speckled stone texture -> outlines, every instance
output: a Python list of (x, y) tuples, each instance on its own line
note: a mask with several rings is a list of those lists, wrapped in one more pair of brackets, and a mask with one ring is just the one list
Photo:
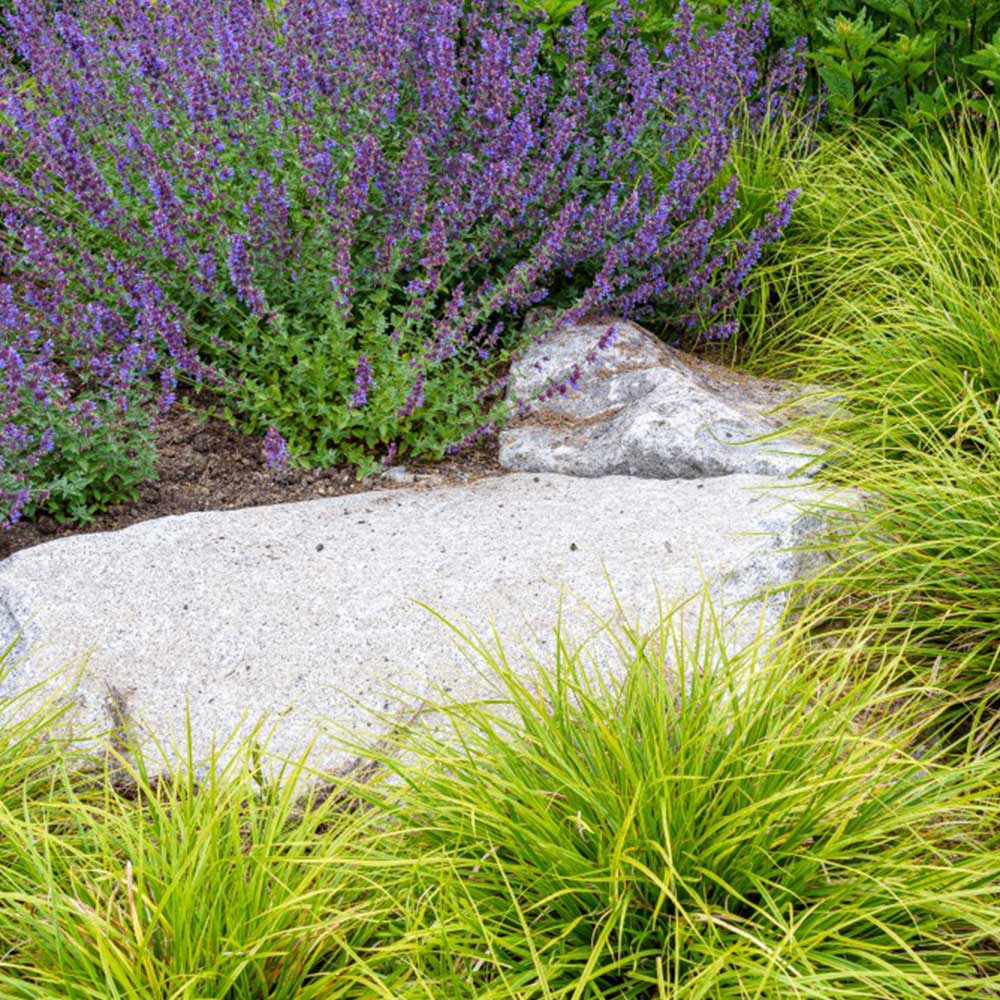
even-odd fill
[[(606, 573), (631, 621), (656, 622), (658, 601), (681, 598), (707, 580), (728, 614), (761, 589), (780, 586), (804, 571), (800, 555), (785, 550), (801, 540), (811, 521), (798, 517), (812, 490), (768, 476), (738, 474), (702, 480), (512, 474), (457, 487), (396, 489), (269, 507), (168, 517), (142, 523), (118, 532), (70, 537), (19, 552), (0, 564), (0, 625), (5, 643), (25, 628), (18, 655), (36, 647), (3, 682), (7, 693), (26, 689), (69, 660), (87, 654), (71, 719), (73, 725), (107, 727), (115, 721), (112, 702), (167, 744), (182, 739), (187, 709), (197, 755), (206, 753), (215, 739), (263, 718), (280, 721), (270, 748), (295, 755), (320, 731), (314, 761), (333, 768), (349, 759), (329, 735), (340, 727), (378, 736), (380, 724), (365, 709), (404, 714), (438, 688), (466, 697), (489, 693), (489, 684), (455, 645), (452, 633), (419, 603), (486, 634), (492, 621), (515, 656), (522, 639), (541, 656), (550, 648), (561, 594), (565, 627), (579, 639), (597, 631), (592, 612), (611, 617), (615, 608)], [(762, 607), (757, 603), (734, 618), (733, 643), (750, 637)], [(762, 606), (768, 621), (782, 608), (777, 595)]]
[[(820, 453), (814, 444), (787, 438), (753, 441), (780, 430), (787, 421), (769, 412), (806, 391), (790, 383), (759, 379), (699, 360), (666, 346), (652, 334), (632, 322), (607, 318), (561, 328), (529, 347), (513, 366), (509, 394), (519, 398), (532, 398), (550, 382), (561, 380), (592, 352), (597, 360), (583, 367), (577, 389), (535, 404), (530, 413), (501, 432), (500, 463), (509, 470), (559, 473), (588, 477), (623, 475), (658, 479), (715, 477), (738, 473), (789, 477)], [(616, 331), (611, 345), (598, 350), (598, 344), (613, 325)]]

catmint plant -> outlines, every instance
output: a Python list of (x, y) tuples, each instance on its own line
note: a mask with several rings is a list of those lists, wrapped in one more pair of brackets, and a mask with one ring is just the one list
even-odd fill
[(151, 421), (173, 402), (179, 382), (216, 394), (218, 411), (262, 438), (270, 465), (350, 463), (364, 470), (397, 456), (432, 457), (477, 440), (531, 401), (504, 401), (506, 362), (523, 343), (522, 316), (543, 302), (561, 324), (599, 310), (639, 316), (650, 310), (706, 337), (731, 334), (731, 312), (762, 249), (783, 230), (795, 196), (790, 192), (744, 241), (725, 237), (740, 194), (725, 170), (740, 130), (778, 113), (801, 85), (801, 62), (794, 53), (763, 75), (758, 58), (767, 41), (767, 4), (745, 4), (714, 31), (695, 27), (690, 9), (682, 4), (666, 47), (652, 50), (641, 38), (633, 11), (622, 5), (595, 41), (582, 7), (548, 39), (506, 0), (289, 0), (278, 6), (248, 0), (87, 0), (54, 12), (41, 0), (13, 0), (0, 67), (0, 273), (3, 499), (9, 521), (44, 497), (39, 463), (59, 445), (37, 415), (55, 406), (63, 427), (86, 437), (97, 423), (145, 412)]

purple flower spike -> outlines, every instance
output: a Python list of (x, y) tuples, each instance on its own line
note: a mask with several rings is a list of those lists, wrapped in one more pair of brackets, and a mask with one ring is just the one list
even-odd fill
[[(552, 326), (604, 314), (665, 320), (666, 336), (728, 337), (758, 261), (787, 224), (795, 195), (776, 194), (774, 211), (732, 236), (740, 195), (729, 167), (741, 132), (775, 119), (802, 87), (805, 66), (799, 45), (765, 60), (768, 4), (742, 0), (711, 30), (680, 0), (668, 45), (653, 51), (642, 38), (642, 0), (621, 0), (596, 31), (582, 2), (562, 26), (546, 33), (511, 0), (283, 0), (279, 5), (246, 0), (77, 0), (0, 0), (5, 12), (0, 49), (0, 523), (13, 521), (42, 496), (69, 435), (94, 435), (105, 417), (153, 422), (188, 382), (226, 392), (230, 411), (284, 428), (302, 459), (339, 461), (394, 448), (418, 458), (473, 444), (533, 401), (498, 398), (528, 310), (552, 302)], [(570, 393), (619, 334), (611, 325), (593, 350), (552, 393)], [(273, 426), (263, 442), (272, 469), (288, 462), (287, 444)]]
[(273, 425), (267, 430), (263, 443), (263, 452), (272, 473), (279, 474), (286, 472), (289, 455), (287, 442)]
[(365, 354), (359, 356), (355, 372), (354, 389), (350, 403), (351, 407), (357, 409), (363, 408), (367, 403), (370, 390), (374, 387), (374, 381), (369, 361)]

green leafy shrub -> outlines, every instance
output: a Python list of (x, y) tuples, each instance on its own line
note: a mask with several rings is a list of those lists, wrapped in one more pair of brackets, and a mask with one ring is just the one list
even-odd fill
[(836, 118), (855, 120), (863, 116), (895, 118), (909, 124), (940, 120), (963, 110), (968, 103), (982, 111), (987, 97), (992, 97), (998, 65), (995, 58), (995, 33), (1000, 31), (1000, 4), (992, 0), (859, 0), (818, 4), (809, 29), (810, 53), (826, 91), (831, 114)]
[[(992, 101), (1000, 69), (1000, 4), (995, 0), (774, 0), (772, 4), (760, 3), (758, 8), (769, 13), (771, 32), (770, 55), (803, 39), (810, 64), (810, 95), (825, 98), (828, 122), (844, 125), (865, 117), (891, 118), (910, 125), (938, 121), (972, 109), (983, 112)], [(650, 44), (662, 45), (678, 0), (643, 0), (643, 31)], [(579, 0), (522, 0), (522, 4), (549, 23), (556, 24), (568, 17)], [(693, 5), (699, 23), (717, 25), (730, 4), (728, 0), (705, 0)], [(610, 0), (599, 0), (587, 6), (594, 10), (593, 24), (609, 24), (614, 5)]]
[[(795, 196), (785, 192), (741, 242), (723, 239), (737, 192), (719, 182), (748, 102), (776, 114), (798, 81), (795, 57), (784, 58), (779, 76), (759, 71), (765, 25), (739, 10), (713, 33), (694, 36), (689, 18), (678, 18), (670, 51), (652, 59), (627, 11), (591, 47), (584, 11), (558, 30), (549, 49), (509, 2), (449, 0), (431, 5), (294, 0), (276, 4), (174, 0), (152, 4), (83, 2), (53, 13), (42, 0), (15, 0), (7, 22), (15, 55), (0, 48), (0, 366), (6, 374), (0, 382), (0, 515), (5, 523), (47, 501), (59, 516), (84, 516), (133, 488), (117, 457), (140, 448), (115, 430), (99, 440), (81, 422), (79, 402), (99, 400), (99, 416), (169, 408), (179, 383), (214, 389), (221, 413), (267, 442), (269, 459), (321, 466), (345, 463), (367, 472), (402, 455), (431, 459), (470, 444), (531, 403), (504, 399), (507, 362), (524, 341), (523, 316), (544, 300), (564, 322), (601, 309), (629, 314), (656, 304), (678, 325), (724, 329), (762, 245), (778, 237)], [(70, 429), (89, 440), (63, 449)], [(59, 434), (37, 419), (55, 413)], [(115, 459), (101, 476), (102, 456)]]
[[(148, 417), (140, 408), (122, 409), (93, 402), (93, 419), (81, 422), (72, 419), (81, 400), (72, 405), (62, 401), (46, 406), (28, 398), (21, 408), (21, 429), (36, 439), (49, 438), (52, 447), (42, 451), (32, 469), (33, 480), (44, 486), (17, 512), (16, 519), (23, 515), (31, 518), (42, 508), (61, 523), (87, 523), (96, 514), (116, 504), (137, 500), (139, 484), (155, 477), (156, 444)], [(21, 487), (16, 475), (0, 468), (0, 489), (15, 496)]]
[(1000, 81), (1000, 29), (998, 29), (989, 42), (963, 59), (963, 63), (968, 66), (995, 90), (997, 85)]

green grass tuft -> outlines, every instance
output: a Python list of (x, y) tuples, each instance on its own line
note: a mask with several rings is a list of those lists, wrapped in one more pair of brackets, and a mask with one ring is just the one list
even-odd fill
[(501, 681), (508, 709), (446, 702), (437, 708), (449, 725), (412, 735), (382, 759), (401, 787), (385, 786), (373, 800), (408, 832), (403, 844), (414, 858), (439, 859), (422, 870), (427, 928), (434, 928), (450, 970), (434, 996), (661, 1000), (793, 1000), (984, 998), (1000, 985), (997, 823), (1000, 806), (1000, 755), (967, 753), (960, 762), (912, 742), (941, 700), (923, 687), (900, 688), (899, 663), (889, 660), (861, 681), (852, 669), (857, 649), (811, 653), (804, 630), (771, 652), (771, 669), (760, 669), (758, 647), (730, 656), (710, 625), (685, 641), (667, 619), (649, 635), (623, 630), (616, 635), (628, 669), (620, 683), (561, 639), (557, 660), (522, 677), (509, 666), (501, 644), (492, 650), (469, 638)]
[(383, 851), (370, 814), (348, 807), (333, 788), (301, 794), (308, 775), (303, 761), (289, 763), (272, 783), (263, 783), (258, 745), (250, 738), (227, 763), (184, 761), (170, 774), (155, 776), (135, 747), (120, 755), (111, 748), (96, 767), (95, 756), (46, 757), (46, 795), (23, 779), (35, 775), (40, 749), (6, 760), (0, 797), (0, 836), (5, 862), (0, 873), (0, 997), (29, 1000), (156, 998), (160, 1000), (260, 1000), (393, 997), (394, 978), (408, 967), (396, 959), (393, 944), (400, 933), (400, 913), (392, 898), (399, 868)]
[(256, 735), (199, 763), (188, 753), (170, 773), (156, 776), (139, 746), (121, 743), (85, 757), (46, 737), (56, 708), (5, 729), (0, 812), (0, 996), (14, 1000), (283, 1000), (392, 1000), (574, 998), (578, 1000), (844, 1000), (979, 1000), (1000, 994), (1000, 748), (967, 745), (961, 755), (926, 744), (922, 734), (949, 702), (927, 685), (905, 683), (898, 658), (884, 657), (879, 670), (857, 670), (863, 635), (852, 644), (819, 648), (805, 619), (781, 638), (729, 653), (708, 607), (699, 628), (683, 636), (668, 615), (650, 632), (607, 626), (622, 663), (593, 662), (557, 628), (555, 660), (516, 673), (503, 650), (469, 641), (498, 680), (501, 697), (490, 703), (443, 702), (429, 717), (434, 724), (395, 731), (361, 770), (323, 785), (301, 758), (266, 779)]
[(763, 146), (746, 153), (738, 169), (778, 188), (801, 186), (804, 190), (786, 240), (773, 251), (762, 270), (742, 353), (753, 365), (830, 387), (840, 402), (830, 416), (811, 420), (806, 428), (831, 445), (823, 478), (854, 487), (867, 498), (867, 512), (831, 540), (837, 562), (813, 589), (810, 600), (826, 603), (828, 629), (848, 632), (873, 615), (879, 625), (876, 657), (890, 650), (904, 655), (924, 680), (949, 687), (962, 716), (980, 732), (994, 717), (1000, 676), (1000, 286), (1000, 116), (984, 122), (919, 134), (867, 130), (821, 141), (811, 150), (774, 131)]

